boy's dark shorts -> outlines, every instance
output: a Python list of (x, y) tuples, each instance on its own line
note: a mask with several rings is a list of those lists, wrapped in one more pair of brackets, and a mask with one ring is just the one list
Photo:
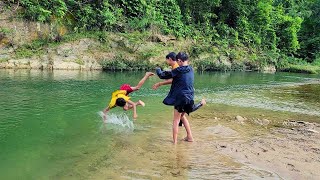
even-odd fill
[(192, 113), (193, 105), (194, 104), (187, 104), (183, 105), (175, 106), (174, 107), (179, 113), (183, 113), (184, 112), (188, 114), (188, 116), (191, 111)]

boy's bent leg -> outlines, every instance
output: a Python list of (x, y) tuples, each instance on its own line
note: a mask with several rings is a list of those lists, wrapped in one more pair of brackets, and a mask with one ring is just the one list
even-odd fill
[(193, 112), (197, 110), (201, 107), (205, 105), (206, 105), (206, 103), (205, 99), (202, 99), (201, 102), (197, 103), (199, 104), (193, 105), (191, 113), (192, 112)]
[(193, 142), (193, 138), (191, 130), (190, 125), (185, 115), (184, 116), (184, 112), (181, 116), (181, 120), (182, 120), (187, 133), (187, 137), (184, 138), (184, 140), (189, 142)]
[[(206, 103), (205, 99), (202, 99), (201, 102), (197, 103), (199, 104), (193, 105), (192, 110), (190, 113), (193, 112), (197, 110), (201, 107), (205, 105), (206, 105)], [(182, 126), (183, 123), (182, 118), (179, 123), (179, 126)]]
[(145, 82), (150, 76), (154, 75), (154, 73), (150, 72), (146, 72), (145, 76), (141, 79), (137, 85), (133, 87), (131, 87), (132, 91), (136, 91), (140, 89)]

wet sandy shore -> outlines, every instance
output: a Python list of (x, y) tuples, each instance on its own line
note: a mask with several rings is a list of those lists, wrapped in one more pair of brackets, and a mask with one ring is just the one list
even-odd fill
[(171, 139), (172, 131), (170, 114), (163, 115), (163, 122), (158, 124), (150, 123), (150, 126), (145, 126), (146, 123), (136, 124), (134, 132), (126, 135), (118, 134), (116, 143), (112, 146), (117, 150), (111, 154), (106, 152), (88, 154), (89, 169), (86, 163), (80, 164), (77, 172), (72, 171), (72, 174), (78, 173), (90, 179), (203, 179), (299, 179), (320, 179), (320, 125), (316, 121), (320, 122), (320, 117), (289, 113), (271, 111), (249, 108), (242, 108), (230, 106), (211, 104), (192, 114), (189, 118), (195, 142), (184, 142), (185, 131), (183, 127), (179, 127), (179, 141), (177, 145), (173, 145)]
[[(259, 178), (280, 179), (320, 179), (320, 124), (313, 122), (302, 121), (298, 116), (278, 113), (258, 112), (246, 112), (240, 109), (236, 109), (233, 111), (227, 111), (213, 107), (214, 111), (193, 115), (194, 136), (201, 142), (207, 141), (211, 144), (203, 148), (212, 148), (216, 153), (229, 157), (234, 161), (239, 163), (244, 166), (257, 170)], [(312, 119), (317, 122), (320, 117), (305, 117), (306, 120)], [(254, 178), (252, 175), (248, 178)]]

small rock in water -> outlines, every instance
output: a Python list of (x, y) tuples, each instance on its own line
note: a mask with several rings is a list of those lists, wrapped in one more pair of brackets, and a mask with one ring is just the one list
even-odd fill
[(267, 152), (269, 150), (263, 149), (262, 150), (263, 152)]
[(320, 133), (318, 131), (311, 129), (307, 129), (306, 131), (314, 133)]
[(302, 124), (306, 124), (306, 122), (302, 121), (297, 121), (297, 123)]
[(261, 119), (263, 120), (258, 119), (253, 121), (256, 122), (254, 123), (261, 125), (261, 126), (265, 126), (271, 123), (270, 122), (268, 119)]
[(298, 121), (290, 120), (288, 121), (284, 121), (283, 124), (285, 126), (298, 127), (299, 126), (300, 127), (305, 125), (305, 122), (301, 121)]
[(266, 119), (263, 119), (262, 122), (265, 126), (266, 125), (270, 124), (270, 120)]
[(234, 118), (236, 119), (238, 123), (244, 124), (244, 121), (247, 120), (243, 117), (239, 115), (238, 115)]

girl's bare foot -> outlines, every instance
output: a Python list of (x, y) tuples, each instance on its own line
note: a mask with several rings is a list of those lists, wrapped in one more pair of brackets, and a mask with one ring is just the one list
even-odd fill
[(186, 137), (182, 140), (189, 142), (193, 142), (194, 141), (192, 137), (190, 138), (191, 137)]
[(138, 103), (138, 105), (140, 105), (144, 107), (145, 105), (145, 103), (143, 101), (139, 100)]
[(206, 105), (206, 101), (207, 100), (203, 99), (201, 101), (202, 106), (205, 106)]

